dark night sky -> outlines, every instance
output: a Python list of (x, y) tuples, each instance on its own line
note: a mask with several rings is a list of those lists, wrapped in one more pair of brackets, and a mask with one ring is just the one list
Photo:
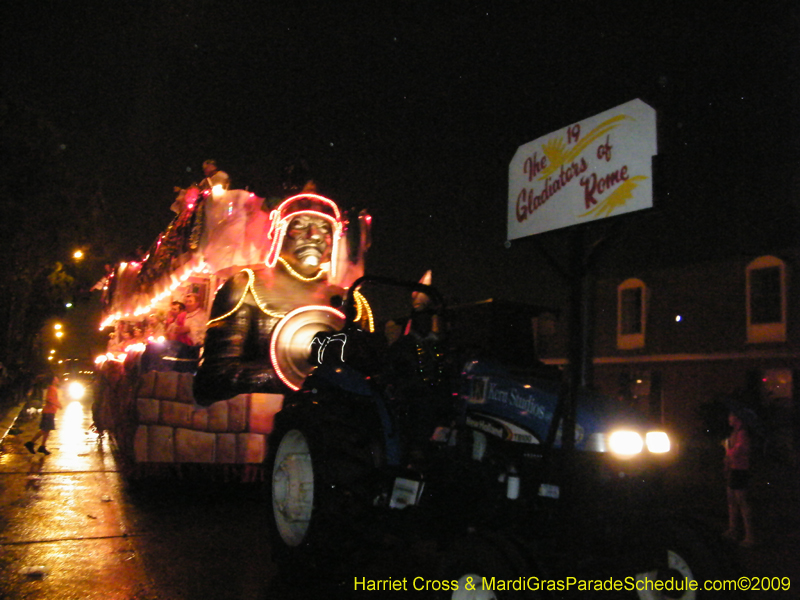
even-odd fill
[[(429, 267), (445, 294), (467, 300), (495, 296), (538, 302), (558, 301), (557, 279), (530, 242), (521, 240), (504, 249), (508, 163), (519, 145), (638, 97), (655, 107), (660, 125), (655, 214), (642, 216), (640, 231), (665, 229), (657, 220), (664, 213), (683, 216), (678, 225), (691, 243), (738, 231), (729, 220), (774, 213), (764, 227), (783, 220), (778, 214), (797, 166), (797, 70), (798, 10), (789, 2), (602, 3), (482, 1), (456, 2), (226, 2), (177, 0), (172, 2), (14, 2), (4, 10), (2, 43), (4, 95), (44, 113), (61, 132), (72, 161), (101, 181), (110, 206), (128, 221), (131, 246), (147, 245), (169, 221), (173, 186), (197, 181), (201, 160), (214, 156), (237, 186), (261, 190), (277, 181), (279, 165), (298, 154), (307, 157), (323, 191), (346, 204), (366, 206), (375, 218), (375, 243), (368, 261), (372, 272), (416, 279)], [(564, 244), (562, 232), (541, 237), (556, 254)]]

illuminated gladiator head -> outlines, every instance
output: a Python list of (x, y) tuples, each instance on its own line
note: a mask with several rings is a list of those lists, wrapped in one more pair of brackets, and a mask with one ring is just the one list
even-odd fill
[(288, 198), (272, 211), (270, 216), (269, 249), (265, 265), (271, 268), (280, 260), (289, 267), (304, 276), (313, 275), (326, 270), (331, 277), (335, 276), (339, 243), (343, 230), (343, 220), (336, 204), (325, 197), (313, 194), (301, 194)]

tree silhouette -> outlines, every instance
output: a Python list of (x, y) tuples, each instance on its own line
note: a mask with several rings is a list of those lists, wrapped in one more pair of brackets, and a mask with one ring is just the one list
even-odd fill
[[(0, 194), (0, 247), (2, 251), (0, 265), (0, 359), (4, 364), (21, 363), (32, 365), (37, 362), (38, 334), (48, 319), (62, 315), (67, 302), (73, 301), (78, 292), (89, 289), (102, 273), (102, 264), (117, 253), (118, 243), (112, 237), (114, 216), (105, 209), (101, 183), (88, 170), (90, 165), (69, 153), (63, 135), (42, 113), (20, 101), (0, 99), (0, 142), (4, 159), (0, 164), (0, 180), (4, 184)], [(70, 258), (77, 247), (88, 251), (86, 259), (78, 265)]]

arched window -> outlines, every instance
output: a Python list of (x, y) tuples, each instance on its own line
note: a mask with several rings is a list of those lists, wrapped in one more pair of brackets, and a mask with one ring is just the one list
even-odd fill
[(618, 300), (617, 345), (618, 349), (632, 349), (643, 348), (645, 344), (646, 318), (647, 308), (647, 289), (643, 281), (634, 278), (623, 281), (617, 288)]
[(746, 270), (747, 334), (748, 343), (781, 342), (786, 341), (786, 264), (780, 259), (773, 256), (762, 256), (749, 263)]

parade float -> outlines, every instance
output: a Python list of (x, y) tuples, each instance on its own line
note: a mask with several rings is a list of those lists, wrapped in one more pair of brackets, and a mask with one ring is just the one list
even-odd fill
[[(273, 558), (288, 575), (304, 576), (310, 566), (332, 565), (374, 542), (377, 529), (420, 536), (437, 549), (437, 570), (448, 586), (430, 588), (443, 598), (494, 598), (495, 581), (535, 581), (544, 573), (555, 579), (616, 577), (641, 599), (663, 597), (651, 594), (655, 582), (675, 584), (714, 578), (727, 568), (713, 534), (662, 506), (666, 470), (674, 457), (668, 434), (654, 422), (588, 390), (579, 390), (575, 403), (574, 444), (566, 444), (564, 389), (561, 372), (536, 360), (532, 324), (537, 308), (490, 301), (449, 308), (429, 281), (409, 284), (364, 274), (364, 256), (371, 243), (368, 214), (349, 215), (330, 199), (305, 190), (275, 202), (269, 211), (253, 193), (209, 187), (184, 194), (176, 217), (141, 260), (120, 264), (107, 281), (105, 326), (120, 332), (193, 293), (208, 310), (202, 351), (196, 356), (186, 345), (145, 333), (143, 341), (114, 339), (100, 366), (101, 387), (94, 413), (98, 428), (109, 432), (127, 476), (219, 476), (228, 481), (266, 480)], [(381, 288), (397, 289), (411, 304), (406, 320), (375, 318), (361, 291), (367, 287), (372, 300)], [(467, 588), (471, 581), (489, 581), (489, 587)]]
[[(108, 351), (96, 360), (100, 376), (94, 409), (95, 427), (109, 436), (129, 475), (136, 477), (159, 473), (182, 476), (194, 465), (205, 474), (219, 471), (225, 478), (260, 478), (274, 415), (280, 409), (284, 393), (298, 388), (310, 369), (307, 347), (315, 333), (342, 328), (345, 316), (335, 308), (338, 297), (363, 273), (365, 253), (370, 245), (370, 216), (364, 212), (353, 215), (343, 211), (333, 200), (306, 190), (272, 202), (274, 206), (249, 191), (228, 188), (211, 176), (202, 183), (181, 191), (173, 207), (177, 215), (140, 259), (121, 263), (109, 271), (103, 283), (102, 330), (110, 331)], [(208, 327), (205, 344), (192, 347), (168, 338), (170, 306), (189, 295), (195, 296)], [(369, 306), (364, 302), (357, 318), (370, 327)]]

